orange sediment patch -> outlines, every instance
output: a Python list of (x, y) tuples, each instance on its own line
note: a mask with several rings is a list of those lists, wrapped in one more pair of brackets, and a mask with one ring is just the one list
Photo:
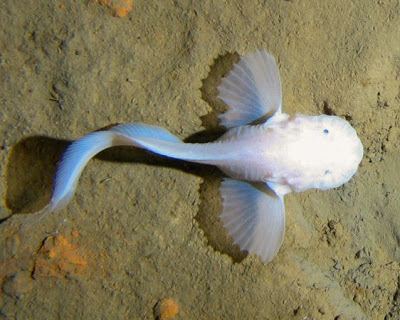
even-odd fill
[(114, 16), (119, 17), (123, 17), (127, 15), (133, 8), (133, 0), (96, 0), (99, 4), (108, 8), (112, 10)]
[(176, 301), (170, 298), (165, 298), (167, 299), (163, 299), (158, 302), (155, 308), (155, 315), (157, 319), (162, 320), (170, 320), (172, 319), (178, 314), (179, 310), (179, 306)]
[[(45, 276), (58, 277), (60, 278), (69, 275), (80, 275), (84, 273), (88, 265), (87, 260), (78, 246), (72, 243), (68, 238), (63, 235), (59, 235), (46, 238), (38, 253), (38, 255), (35, 261), (33, 275), (34, 277)], [(79, 232), (73, 230), (72, 235), (75, 239), (79, 236)]]

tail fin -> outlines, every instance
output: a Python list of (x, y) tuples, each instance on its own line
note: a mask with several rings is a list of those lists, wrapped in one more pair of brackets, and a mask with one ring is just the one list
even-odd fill
[(181, 140), (176, 137), (164, 129), (154, 126), (137, 123), (133, 124), (119, 125), (110, 129), (111, 130), (93, 132), (71, 143), (63, 155), (57, 169), (54, 184), (53, 194), (50, 203), (46, 208), (42, 210), (44, 215), (61, 209), (66, 206), (73, 196), (80, 176), (84, 168), (89, 160), (98, 153), (105, 149), (115, 146), (130, 145), (147, 149), (156, 152), (151, 147), (147, 148), (141, 141), (141, 139), (150, 139), (156, 141), (162, 141), (181, 144)]

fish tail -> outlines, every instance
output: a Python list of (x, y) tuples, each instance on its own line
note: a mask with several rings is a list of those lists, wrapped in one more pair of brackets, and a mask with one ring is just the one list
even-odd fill
[(92, 132), (73, 142), (68, 146), (59, 163), (55, 175), (53, 192), (50, 202), (47, 206), (32, 217), (34, 219), (38, 217), (41, 219), (51, 212), (59, 211), (68, 204), (75, 192), (79, 178), (84, 168), (90, 159), (103, 150), (115, 146), (133, 146), (148, 150), (168, 157), (177, 158), (195, 158), (195, 152), (190, 148), (182, 148), (185, 144), (181, 140), (164, 129), (159, 127), (137, 123), (114, 126), (108, 130)]

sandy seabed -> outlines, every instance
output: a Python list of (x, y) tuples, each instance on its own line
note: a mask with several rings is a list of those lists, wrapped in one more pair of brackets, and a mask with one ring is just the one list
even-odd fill
[[(170, 298), (180, 310), (175, 319), (400, 319), (400, 4), (398, 0), (360, 1), (136, 1), (126, 11), (115, 11), (115, 1), (4, 1), (0, 4), (0, 206), (0, 319), (153, 319), (160, 300)], [(163, 159), (137, 150), (118, 148), (103, 152), (89, 163), (81, 178), (76, 195), (67, 208), (17, 233), (18, 226), (48, 202), (56, 163), (68, 142), (89, 132), (115, 123), (143, 122), (164, 127), (180, 137), (199, 140), (210, 139), (220, 132), (215, 116), (226, 108), (217, 98), (216, 88), (239, 56), (263, 47), (275, 55), (280, 67), (284, 96), (284, 111), (290, 114), (334, 114), (347, 118), (356, 129), (364, 145), (365, 155), (357, 175), (343, 187), (325, 192), (313, 191), (286, 196), (286, 236), (278, 256), (267, 266), (255, 256), (243, 254), (232, 243), (219, 221), (221, 202), (218, 190), (222, 175), (216, 168)]]

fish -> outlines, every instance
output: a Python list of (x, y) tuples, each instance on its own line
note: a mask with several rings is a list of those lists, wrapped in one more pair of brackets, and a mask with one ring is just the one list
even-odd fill
[(207, 143), (186, 143), (165, 129), (157, 126), (140, 123), (121, 124), (102, 130), (90, 133), (71, 143), (63, 154), (56, 171), (52, 196), (49, 203), (44, 209), (47, 213), (61, 210), (69, 203), (75, 192), (80, 175), (90, 159), (102, 150), (116, 146), (131, 146), (143, 149), (165, 157), (216, 166), (227, 176), (221, 182), (222, 211), (220, 217), (227, 231), (240, 249), (256, 255), (265, 263), (270, 262), (277, 254), (283, 242), (285, 230), (285, 215), (284, 196), (292, 192), (301, 192), (311, 189), (325, 190), (338, 187), (349, 181), (355, 174), (363, 157), (363, 145), (355, 130), (348, 121), (335, 115), (306, 115), (302, 114), (288, 115), (282, 111), (282, 89), (278, 66), (273, 56), (264, 49), (259, 49), (241, 57), (228, 74), (220, 81), (218, 97), (228, 106), (228, 110), (219, 116), (220, 123), (228, 130), (217, 140)]

